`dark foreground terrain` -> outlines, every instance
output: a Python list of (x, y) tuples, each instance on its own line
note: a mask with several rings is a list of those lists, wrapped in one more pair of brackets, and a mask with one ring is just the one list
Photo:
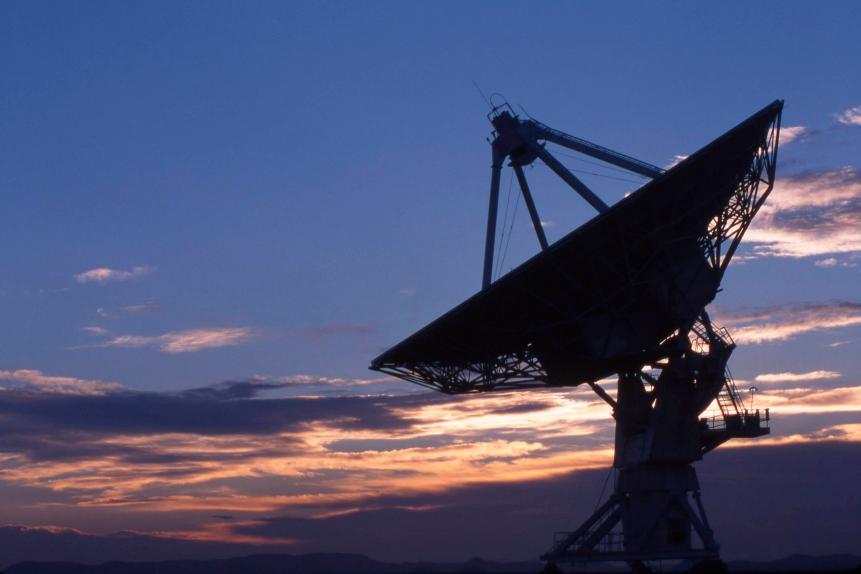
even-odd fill
[[(209, 560), (185, 560), (146, 562), (128, 562), (114, 561), (96, 565), (89, 565), (71, 562), (22, 562), (9, 567), (1, 574), (270, 574), (537, 574), (543, 566), (540, 562), (495, 562), (475, 559), (462, 563), (393, 563), (379, 562), (361, 554), (319, 554), (291, 555), (284, 554), (254, 555), (227, 559)], [(840, 572), (861, 574), (861, 557), (852, 555), (811, 556), (796, 555), (772, 562), (732, 562), (727, 565), (732, 573), (739, 573)], [(592, 572), (618, 572), (623, 570), (609, 568), (592, 570)]]

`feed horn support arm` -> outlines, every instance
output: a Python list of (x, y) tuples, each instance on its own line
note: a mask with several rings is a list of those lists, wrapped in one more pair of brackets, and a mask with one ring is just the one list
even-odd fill
[(513, 168), (523, 195), (534, 228), (542, 250), (548, 248), (548, 243), (536, 208), (527, 182), (522, 167), (514, 164)]
[(538, 139), (542, 139), (584, 154), (626, 170), (653, 179), (664, 173), (663, 169), (648, 163), (563, 132), (549, 127), (535, 120), (528, 120), (527, 124), (531, 126)]
[(493, 264), (501, 171), (506, 158), (510, 159), (510, 165), (514, 170), (542, 251), (548, 247), (548, 242), (522, 167), (539, 159), (601, 214), (609, 211), (609, 206), (547, 150), (544, 143), (548, 141), (648, 178), (655, 178), (663, 174), (664, 170), (642, 161), (554, 129), (534, 120), (521, 120), (507, 105), (504, 111), (493, 110), (491, 120), (495, 130), (492, 143), (493, 158), (482, 288), (487, 289), (492, 281)]

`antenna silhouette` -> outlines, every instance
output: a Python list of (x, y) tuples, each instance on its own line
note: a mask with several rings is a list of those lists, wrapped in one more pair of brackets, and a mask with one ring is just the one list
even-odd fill
[[(769, 434), (769, 411), (753, 411), (753, 387), (747, 410), (726, 365), (736, 345), (727, 331), (713, 324), (705, 309), (719, 292), (721, 280), (746, 230), (774, 186), (782, 101), (775, 101), (667, 171), (640, 160), (555, 129), (532, 118), (521, 119), (504, 99), (490, 111), (492, 168), (481, 291), (373, 360), (370, 368), (448, 394), (587, 385), (612, 408), (616, 426), (614, 467), (616, 476), (614, 492), (575, 532), (560, 533), (542, 558), (552, 567), (561, 562), (621, 561), (638, 571), (648, 571), (647, 563), (664, 559), (718, 561), (720, 552), (705, 512), (693, 463), (729, 439)], [(492, 273), (501, 172), (508, 165), (514, 172), (541, 248), (537, 255), (493, 282)], [(539, 160), (596, 210), (595, 217), (553, 244), (548, 244), (523, 168)], [(546, 149), (549, 142), (648, 179), (642, 187), (611, 207)], [(615, 396), (603, 388), (599, 380), (616, 377)], [(721, 414), (702, 416), (714, 404)]]
[(483, 101), (487, 104), (488, 108), (492, 110), (493, 106), (488, 98), (486, 97), (481, 89), (475, 80), (471, 80), (474, 86), (478, 92)]

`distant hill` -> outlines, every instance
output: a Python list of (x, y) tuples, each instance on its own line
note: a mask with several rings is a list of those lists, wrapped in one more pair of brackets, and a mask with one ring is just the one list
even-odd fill
[[(152, 562), (168, 560), (221, 559), (260, 553), (260, 546), (248, 544), (226, 544), (222, 542), (191, 541), (152, 536), (131, 532), (123, 532), (107, 535), (97, 535), (84, 533), (71, 529), (30, 527), (7, 525), (0, 527), (0, 569), (36, 559), (42, 562), (65, 562), (70, 566), (75, 563), (84, 564), (99, 564), (111, 561), (136, 562)], [(287, 548), (272, 548), (271, 552), (287, 552)]]
[[(116, 561), (95, 565), (88, 565), (71, 562), (21, 562), (6, 569), (5, 574), (252, 574), (537, 574), (544, 564), (536, 561), (510, 562), (503, 563), (476, 559), (461, 563), (390, 563), (377, 561), (359, 554), (316, 553), (300, 555), (279, 554), (255, 555), (234, 558), (207, 560), (176, 560), (145, 562), (128, 562)], [(861, 557), (852, 555), (811, 556), (793, 555), (777, 561), (765, 562), (741, 561), (728, 564), (732, 572), (821, 572), (825, 571), (861, 573)]]
[(524, 573), (537, 574), (544, 564), (537, 562), (500, 563), (475, 559), (461, 563), (385, 563), (357, 554), (320, 554), (290, 555), (283, 554), (257, 555), (219, 560), (182, 560), (151, 562), (108, 562), (97, 565), (87, 565), (70, 562), (22, 562), (7, 569), (4, 574), (246, 574), (447, 574), (475, 574), (486, 573), (517, 574)]
[(748, 561), (737, 561), (728, 563), (731, 571), (738, 572), (756, 571), (761, 572), (808, 572), (831, 571), (855, 571), (861, 573), (861, 557), (849, 554), (840, 554), (820, 556), (813, 556), (797, 554), (773, 561), (766, 562)]

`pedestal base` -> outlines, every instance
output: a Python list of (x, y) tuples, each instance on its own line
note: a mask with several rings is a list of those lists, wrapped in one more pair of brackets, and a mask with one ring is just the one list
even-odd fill
[(620, 470), (615, 490), (611, 497), (574, 532), (562, 534), (548, 553), (541, 557), (550, 563), (564, 562), (581, 563), (615, 561), (627, 562), (635, 569), (643, 567), (645, 562), (660, 560), (701, 560), (718, 561), (719, 549), (708, 523), (700, 498), (699, 487), (694, 468), (689, 464), (663, 464), (646, 464)]

